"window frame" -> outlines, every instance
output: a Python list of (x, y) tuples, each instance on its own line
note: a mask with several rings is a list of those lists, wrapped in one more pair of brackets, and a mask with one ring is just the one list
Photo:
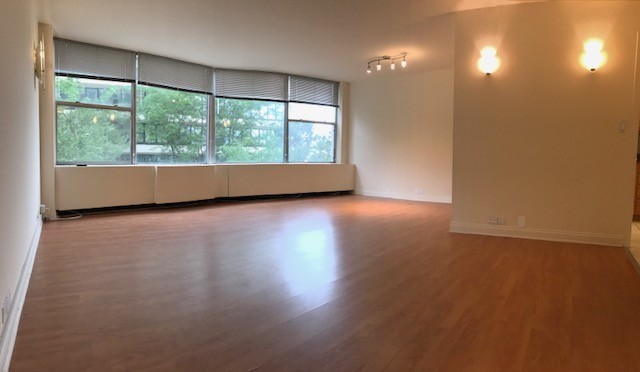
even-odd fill
[[(140, 57), (147, 54), (140, 52), (126, 50), (56, 38), (53, 39), (56, 47), (69, 44), (92, 48), (101, 51), (126, 53), (135, 65), (116, 71), (86, 68), (86, 64), (79, 67), (69, 67), (69, 61), (63, 59), (61, 70), (57, 71), (58, 60), (56, 58), (54, 69), (54, 84), (57, 84), (57, 77), (65, 77), (98, 81), (127, 83), (130, 87), (131, 103), (129, 107), (116, 104), (89, 103), (59, 99), (54, 100), (55, 118), (55, 165), (62, 165), (172, 165), (185, 166), (206, 164), (337, 164), (340, 122), (340, 83), (306, 76), (275, 72), (251, 70), (238, 70), (220, 69), (155, 55), (147, 55), (172, 65), (183, 64), (210, 69), (211, 87), (202, 92), (178, 87), (153, 84), (153, 81), (140, 81)], [(138, 90), (141, 85), (193, 93), (206, 94), (207, 113), (204, 117), (206, 134), (204, 144), (206, 148), (203, 156), (205, 160), (201, 163), (170, 163), (162, 162), (138, 163), (137, 145), (138, 103)], [(284, 104), (282, 159), (275, 162), (219, 162), (217, 158), (216, 137), (216, 107), (218, 98), (225, 99), (277, 102)], [(58, 156), (58, 107), (81, 108), (100, 110), (113, 110), (130, 113), (130, 137), (129, 160), (124, 162), (72, 161), (59, 161)], [(292, 162), (289, 158), (290, 140), (289, 136), (291, 123), (300, 123), (333, 125), (333, 149), (331, 161), (314, 161)], [(282, 76), (286, 81), (283, 94), (270, 98), (235, 96), (225, 96), (223, 91), (216, 95), (217, 71), (234, 71), (248, 76), (265, 74)], [(318, 121), (289, 118), (290, 105), (295, 103), (335, 107), (335, 116), (332, 122)], [(259, 90), (255, 90), (238, 92), (240, 94), (275, 94), (273, 90)], [(326, 98), (326, 84), (331, 84), (333, 97)], [(301, 87), (294, 89), (292, 81), (300, 81)], [(98, 60), (94, 66), (103, 67)], [(98, 89), (96, 96), (101, 95)]]
[[(189, 90), (152, 84), (142, 84), (136, 81), (134, 84), (135, 90), (134, 89), (135, 96), (132, 100), (132, 106), (135, 106), (134, 112), (136, 113), (135, 124), (132, 129), (133, 140), (135, 141), (132, 145), (133, 158), (136, 161), (131, 164), (152, 165), (163, 165), (182, 166), (203, 165), (212, 164), (210, 154), (212, 144), (210, 143), (211, 133), (215, 129), (211, 127), (211, 122), (212, 118), (211, 111), (211, 100), (212, 94)], [(137, 110), (138, 102), (137, 87), (139, 86), (144, 86), (153, 88), (169, 90), (193, 94), (198, 94), (206, 96), (206, 113), (203, 117), (206, 122), (204, 126), (205, 131), (204, 142), (205, 147), (204, 154), (205, 158), (203, 162), (195, 162), (191, 163), (183, 162), (149, 162), (139, 163), (137, 160)]]
[[(136, 103), (132, 101), (130, 107), (115, 105), (111, 105), (92, 103), (86, 103), (77, 101), (56, 100), (54, 105), (55, 119), (55, 165), (131, 165), (135, 164), (135, 109)], [(127, 112), (131, 115), (130, 141), (129, 152), (130, 158), (129, 162), (102, 162), (94, 161), (90, 162), (74, 161), (59, 161), (58, 156), (58, 107), (66, 107), (83, 108), (101, 110), (107, 110)], [(131, 87), (132, 99), (136, 91), (136, 82), (119, 79), (62, 73), (54, 73), (54, 86), (58, 76), (63, 77), (101, 81), (128, 83)]]
[[(337, 141), (338, 117), (339, 107), (331, 105), (302, 102), (288, 101), (285, 109), (287, 116), (285, 131), (286, 138), (285, 139), (286, 144), (285, 149), (285, 163), (290, 164), (336, 164), (337, 148)], [(291, 122), (298, 123), (321, 124), (332, 125), (334, 130), (333, 143), (332, 160), (329, 162), (314, 161), (306, 162), (291, 162), (289, 159), (289, 125)], [(312, 105), (335, 107), (335, 116), (333, 122), (316, 121), (297, 119), (289, 119), (288, 112), (289, 114), (289, 105), (292, 103), (300, 103)]]
[[(235, 165), (250, 164), (248, 165), (263, 164), (267, 164), (271, 165), (278, 164), (287, 164), (287, 148), (288, 140), (287, 142), (288, 102), (279, 100), (267, 99), (261, 99), (234, 97), (218, 96), (212, 95), (213, 115), (213, 120), (210, 124), (212, 135), (212, 156), (210, 164)], [(284, 109), (282, 122), (283, 138), (282, 149), (283, 147), (282, 161), (270, 162), (218, 162), (217, 157), (217, 148), (215, 144), (216, 127), (215, 116), (217, 112), (217, 99), (244, 101), (254, 101), (270, 103), (278, 103), (283, 104)]]

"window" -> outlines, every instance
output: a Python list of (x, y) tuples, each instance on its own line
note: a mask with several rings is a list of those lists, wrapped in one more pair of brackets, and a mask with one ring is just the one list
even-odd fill
[(61, 76), (56, 76), (55, 83), (55, 97), (57, 102), (66, 102), (81, 103), (123, 107), (131, 107), (131, 83), (100, 80), (94, 79), (80, 78)]
[(267, 101), (234, 99), (226, 98), (216, 98), (215, 133), (215, 146), (216, 162), (223, 163), (243, 162), (248, 163), (271, 163), (284, 161), (284, 103)]
[(208, 95), (139, 85), (137, 89), (136, 158), (138, 163), (207, 163), (207, 139)]
[[(339, 84), (331, 81), (273, 72), (219, 69), (160, 56), (54, 38), (55, 49), (56, 149), (58, 164), (77, 164), (230, 163), (334, 162)], [(209, 121), (215, 112), (215, 122)]]
[(288, 162), (334, 162), (335, 147), (336, 108), (332, 106), (328, 106), (300, 103), (289, 103), (288, 138)]
[[(56, 76), (56, 98), (57, 102), (56, 115), (57, 146), (56, 153), (58, 163), (131, 163), (131, 96), (132, 84), (128, 83)], [(97, 94), (86, 94), (91, 91)]]

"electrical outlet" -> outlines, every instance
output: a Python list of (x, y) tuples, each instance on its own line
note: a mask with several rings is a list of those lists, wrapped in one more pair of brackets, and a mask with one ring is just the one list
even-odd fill
[(3, 325), (7, 321), (11, 305), (11, 293), (9, 293), (5, 298), (2, 305), (1, 321)]
[(523, 228), (526, 227), (526, 217), (524, 216), (519, 216), (518, 219), (518, 226), (519, 228)]
[(500, 225), (505, 225), (506, 223), (506, 217), (502, 216), (489, 216), (487, 220), (488, 225), (489, 224)]

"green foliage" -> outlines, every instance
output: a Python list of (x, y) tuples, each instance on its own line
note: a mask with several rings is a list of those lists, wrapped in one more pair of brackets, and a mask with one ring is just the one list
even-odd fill
[(105, 81), (56, 76), (56, 100), (61, 101), (86, 103), (112, 106), (131, 107), (131, 83), (126, 83)]
[(80, 101), (80, 97), (81, 85), (78, 79), (72, 78), (60, 77), (56, 77), (56, 100), (62, 100), (75, 102), (76, 101)]
[[(57, 111), (57, 145), (56, 150), (58, 162), (85, 163), (115, 163), (130, 162), (131, 114), (127, 112), (105, 109), (82, 108), (59, 105)], [(83, 84), (80, 79), (63, 77), (56, 77), (56, 99), (73, 102), (87, 102), (96, 103), (83, 96), (84, 91)], [(113, 97), (117, 89), (121, 90), (123, 86), (103, 88), (104, 97)], [(108, 86), (108, 82), (102, 85)]]
[(206, 95), (145, 86), (138, 86), (137, 121), (136, 136), (138, 145), (155, 145), (150, 147), (151, 151), (145, 153), (142, 146), (138, 146), (137, 162), (204, 163), (206, 160), (207, 114), (207, 99)]
[(334, 135), (333, 126), (326, 124), (318, 124), (303, 122), (290, 122), (289, 127), (289, 162), (332, 162), (334, 156), (333, 151)]
[(284, 127), (284, 103), (260, 101), (217, 98), (216, 103), (216, 123), (215, 129), (216, 161), (221, 163), (232, 162), (262, 162), (266, 163), (283, 161)]
[(130, 162), (130, 134), (131, 122), (130, 113), (111, 110), (102, 110), (85, 108), (59, 107), (57, 115), (57, 162), (97, 163), (104, 162), (110, 163), (125, 162)]
[[(206, 95), (139, 85), (137, 101), (136, 143), (137, 159), (138, 163), (206, 163), (208, 100)], [(220, 163), (234, 162), (243, 163), (275, 163), (284, 161), (284, 146), (285, 104), (277, 102), (216, 98), (215, 144), (216, 161)], [(109, 109), (78, 108), (62, 104), (58, 105), (57, 124), (57, 156), (59, 162), (84, 163), (107, 163), (130, 162), (131, 121), (130, 112)], [(127, 107), (131, 105), (131, 84), (62, 77), (56, 77), (56, 99), (60, 101), (89, 103), (110, 106), (117, 105)], [(300, 122), (291, 122), (289, 129), (289, 161), (294, 162), (329, 162), (333, 160), (334, 126)]]

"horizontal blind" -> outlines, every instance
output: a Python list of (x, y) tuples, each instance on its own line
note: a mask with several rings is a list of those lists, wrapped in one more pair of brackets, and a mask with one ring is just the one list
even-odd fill
[(143, 53), (139, 53), (138, 58), (138, 77), (139, 83), (158, 86), (174, 88), (203, 93), (213, 93), (213, 69), (210, 67), (158, 56)]
[(135, 80), (135, 52), (110, 48), (60, 39), (54, 39), (55, 53), (55, 69), (56, 73), (108, 78), (130, 81)]
[(287, 97), (287, 75), (276, 73), (253, 71), (232, 70), (222, 69), (215, 69), (215, 96), (224, 97), (285, 101)]
[(338, 106), (338, 90), (339, 86), (337, 82), (299, 76), (290, 76), (289, 86), (290, 90), (289, 101), (296, 102), (319, 104)]

